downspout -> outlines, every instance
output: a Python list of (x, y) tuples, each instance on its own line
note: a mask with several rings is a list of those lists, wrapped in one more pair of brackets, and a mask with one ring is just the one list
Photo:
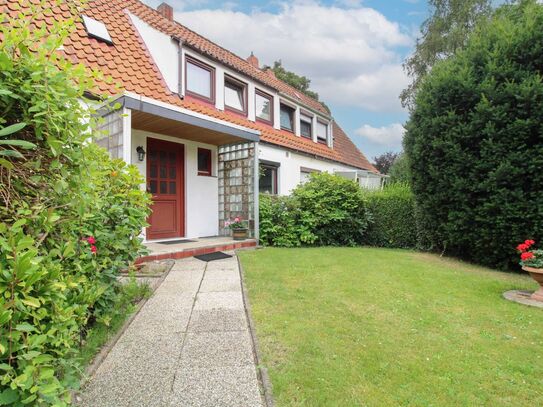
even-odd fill
[(184, 83), (183, 79), (184, 79), (183, 75), (184, 71), (184, 56), (183, 47), (184, 43), (183, 40), (178, 37), (172, 36), (171, 39), (177, 42), (178, 50), (178, 87), (177, 92), (180, 98), (184, 99), (185, 95), (184, 90)]

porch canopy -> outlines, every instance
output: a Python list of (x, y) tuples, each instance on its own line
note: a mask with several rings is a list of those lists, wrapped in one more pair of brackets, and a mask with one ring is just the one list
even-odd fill
[(178, 109), (152, 100), (145, 100), (146, 98), (125, 95), (116, 100), (125, 108), (131, 110), (131, 128), (177, 137), (182, 134), (184, 139), (203, 142), (217, 146), (242, 142), (258, 142), (260, 132), (225, 122), (182, 109)]

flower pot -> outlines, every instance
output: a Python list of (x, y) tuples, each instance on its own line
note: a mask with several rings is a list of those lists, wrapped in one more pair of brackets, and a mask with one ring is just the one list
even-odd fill
[(523, 270), (527, 271), (530, 275), (540, 286), (539, 290), (535, 291), (531, 296), (531, 300), (539, 301), (543, 302), (543, 269), (541, 268), (536, 268), (525, 266), (524, 265)]
[(236, 229), (232, 229), (232, 235), (234, 240), (243, 240), (247, 239), (248, 228), (236, 228)]

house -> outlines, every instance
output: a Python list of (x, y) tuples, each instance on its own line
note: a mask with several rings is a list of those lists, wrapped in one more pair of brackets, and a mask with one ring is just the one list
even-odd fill
[[(137, 166), (146, 179), (145, 187), (153, 196), (153, 212), (149, 220), (150, 225), (144, 232), (147, 241), (224, 235), (228, 234), (223, 222), (236, 216), (249, 220), (251, 236), (258, 237), (258, 193), (287, 194), (313, 171), (327, 171), (351, 178), (367, 187), (379, 187), (382, 177), (356, 147), (322, 104), (276, 78), (271, 70), (262, 70), (255, 55), (243, 59), (173, 20), (173, 8), (163, 3), (156, 10), (137, 0), (92, 0), (80, 9), (63, 4), (53, 7), (53, 18), (75, 18), (77, 28), (61, 49), (69, 59), (100, 70), (114, 82), (98, 81), (95, 95), (111, 97), (122, 106), (119, 110), (101, 109), (108, 136), (96, 141), (115, 157)], [(15, 12), (18, 1), (7, 1), (7, 12)], [(36, 21), (44, 20), (49, 24), (52, 17), (37, 15)]]

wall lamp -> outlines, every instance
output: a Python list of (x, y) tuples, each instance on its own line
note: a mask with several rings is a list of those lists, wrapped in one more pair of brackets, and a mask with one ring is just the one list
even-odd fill
[(137, 155), (138, 155), (138, 159), (140, 162), (144, 161), (146, 153), (146, 152), (142, 146), (138, 146), (136, 149)]

